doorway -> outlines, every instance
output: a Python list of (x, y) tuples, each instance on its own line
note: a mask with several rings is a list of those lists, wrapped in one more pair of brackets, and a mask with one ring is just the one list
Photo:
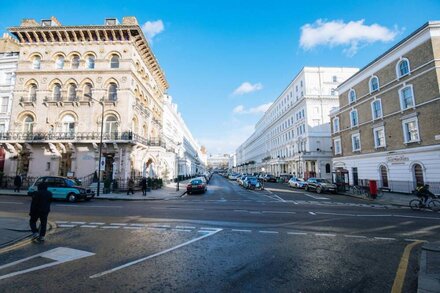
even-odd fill
[(62, 155), (60, 159), (59, 170), (59, 175), (62, 176), (67, 177), (68, 173), (70, 173), (72, 164), (71, 153), (62, 153)]

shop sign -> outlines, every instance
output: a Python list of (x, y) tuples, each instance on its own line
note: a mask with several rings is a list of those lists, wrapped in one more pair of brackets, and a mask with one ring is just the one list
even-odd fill
[(397, 155), (393, 156), (388, 156), (387, 158), (387, 162), (393, 164), (403, 164), (408, 161), (409, 161), (409, 158), (403, 155)]

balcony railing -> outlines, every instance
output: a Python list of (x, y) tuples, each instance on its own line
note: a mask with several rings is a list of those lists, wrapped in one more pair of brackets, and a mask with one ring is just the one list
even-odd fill
[[(82, 142), (93, 141), (95, 142), (100, 140), (100, 132), (0, 132), (0, 141), (23, 142), (46, 142), (61, 141)], [(123, 132), (103, 133), (103, 142), (115, 142), (120, 141), (125, 142), (140, 143), (149, 146), (155, 146), (166, 147), (165, 143), (159, 139), (148, 139), (141, 136), (130, 131)]]

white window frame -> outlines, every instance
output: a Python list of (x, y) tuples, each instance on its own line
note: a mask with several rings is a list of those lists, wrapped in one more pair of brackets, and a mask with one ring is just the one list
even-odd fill
[[(396, 67), (396, 74), (397, 78), (401, 78), (410, 74), (411, 73), (411, 69), (409, 60), (406, 58), (402, 58), (397, 62)], [(400, 64), (405, 61), (406, 61), (408, 65), (408, 71), (407, 73), (402, 75), (400, 71)]]
[[(420, 132), (418, 122), (418, 117), (414, 117), (403, 120), (402, 121), (402, 126), (404, 142), (405, 144), (417, 142), (420, 142)], [(417, 139), (415, 140), (409, 140), (408, 134), (406, 130), (406, 124), (411, 123), (411, 122), (415, 122), (415, 124), (417, 131)]]
[[(10, 97), (8, 96), (5, 96), (1, 97), (1, 99), (0, 103), (1, 103), (0, 113), (8, 113), (9, 111), (9, 103)], [(4, 103), (5, 102), (7, 103)]]
[[(378, 77), (374, 75), (372, 76), (371, 77), (369, 81), (369, 87), (370, 93), (372, 93), (380, 90), (380, 82)], [(372, 85), (372, 81), (375, 77), (377, 79), (377, 83), (378, 85), (377, 89), (373, 90)]]
[[(352, 128), (355, 127), (359, 126), (359, 118), (357, 109), (352, 109), (354, 110), (350, 111), (350, 124)], [(353, 125), (352, 113), (353, 113), (356, 112), (356, 116), (357, 124), (355, 125)]]
[[(399, 95), (400, 105), (401, 111), (408, 110), (406, 109), (411, 109), (415, 108), (415, 100), (413, 88), (412, 84), (408, 84), (410, 85), (406, 85), (400, 89), (399, 90)], [(403, 92), (406, 88), (410, 88), (412, 97), (413, 106), (404, 108), (403, 99)]]
[[(379, 97), (378, 99), (374, 99), (371, 103), (370, 105), (371, 105), (372, 116), (373, 120), (375, 120), (379, 119), (383, 117), (383, 110), (381, 100)], [(380, 106), (380, 116), (376, 117), (375, 114), (374, 105), (377, 101), (378, 102)]]
[[(380, 127), (373, 128), (373, 130), (374, 144), (376, 149), (386, 147), (386, 137), (385, 130), (384, 126), (380, 126)], [(377, 132), (379, 131), (383, 131), (384, 139), (384, 144), (382, 145), (378, 145), (377, 142), (377, 137), (378, 139)]]
[(64, 69), (65, 59), (66, 58), (62, 55), (57, 55), (56, 59), (55, 60), (55, 69)]
[[(348, 103), (350, 104), (356, 102), (357, 98), (356, 91), (354, 89), (350, 89), (348, 93)], [(351, 93), (354, 93), (354, 99), (352, 102), (351, 97)]]
[[(334, 151), (335, 155), (342, 154), (342, 148), (341, 139), (339, 138), (335, 138), (334, 141)], [(339, 145), (339, 152), (336, 146), (337, 145)]]
[[(351, 138), (352, 144), (352, 150), (353, 152), (357, 152), (361, 151), (361, 140), (360, 133), (354, 133), (356, 134), (352, 134)], [(355, 149), (354, 139), (357, 137), (359, 140), (359, 148), (357, 149)]]
[[(339, 121), (340, 123), (339, 117), (335, 117), (333, 120), (333, 133), (337, 133), (340, 132), (340, 125)], [(337, 124), (336, 122), (337, 120)]]

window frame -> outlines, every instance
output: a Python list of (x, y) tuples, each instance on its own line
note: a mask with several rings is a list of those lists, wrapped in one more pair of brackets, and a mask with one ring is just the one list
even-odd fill
[[(375, 120), (383, 118), (383, 109), (382, 105), (381, 100), (382, 99), (378, 98), (376, 99), (375, 99), (370, 103), (372, 115), (372, 119)], [(375, 110), (374, 105), (375, 103), (379, 103), (380, 107), (380, 116), (375, 117)]]
[[(38, 55), (36, 55), (32, 57), (32, 69), (35, 70), (40, 70), (41, 68), (41, 62), (42, 58)], [(35, 60), (39, 59), (38, 60), (38, 61)], [(37, 62), (39, 63), (36, 63)]]
[[(352, 148), (352, 152), (360, 152), (361, 150), (361, 140), (360, 133), (356, 133), (351, 135)], [(357, 137), (359, 141), (359, 148), (357, 149), (355, 149), (355, 146), (354, 139)]]
[[(376, 92), (380, 90), (380, 83), (379, 78), (375, 75), (371, 76), (371, 77), (369, 81), (369, 87), (370, 93)], [(377, 89), (373, 89), (372, 84), (372, 82), (375, 78), (377, 81)]]
[[(377, 127), (373, 128), (373, 136), (375, 149), (380, 148), (385, 148), (386, 146), (386, 140), (385, 127), (383, 126), (379, 126), (381, 127)], [(383, 145), (378, 145), (377, 143), (378, 139), (377, 132), (379, 131), (383, 131)]]
[[(79, 69), (81, 61), (81, 59), (79, 55), (78, 54), (74, 54), (73, 56), (72, 54), (71, 63), (71, 69)], [(75, 59), (76, 56), (78, 58), (78, 62), (74, 61)]]
[[(351, 128), (358, 127), (359, 125), (359, 118), (357, 109), (354, 109), (350, 111), (350, 122)], [(353, 124), (352, 113), (356, 112), (354, 113), (356, 113), (356, 123), (355, 125)]]
[[(348, 93), (348, 100), (349, 104), (355, 103), (357, 99), (356, 91), (354, 89), (350, 89)], [(351, 99), (352, 95), (351, 96), (352, 92), (354, 94), (354, 98), (353, 100)]]
[[(402, 126), (404, 142), (406, 144), (418, 142), (422, 141), (421, 140), (420, 135), (420, 131), (418, 123), (418, 117), (416, 116), (417, 117), (413, 117), (402, 120)], [(406, 130), (406, 124), (412, 123), (410, 122), (415, 122), (415, 126), (417, 130), (417, 139), (415, 140), (408, 140), (408, 133)]]
[[(335, 117), (334, 119), (333, 117), (332, 125), (333, 133), (339, 133), (340, 131), (340, 121), (339, 117)], [(337, 130), (335, 126), (337, 125)], [(337, 123), (334, 122), (337, 121)]]
[[(408, 59), (406, 58), (402, 58), (397, 62), (396, 67), (396, 74), (397, 78), (401, 78), (406, 76), (409, 75), (410, 75), (411, 71), (410, 63)], [(403, 62), (406, 62), (407, 64), (408, 71), (404, 74), (401, 73), (400, 66)]]
[(55, 59), (55, 69), (59, 70), (64, 69), (65, 61), (65, 57), (62, 55), (57, 55)]
[[(416, 107), (414, 93), (413, 89), (413, 85), (411, 84), (409, 84), (399, 89), (399, 95), (400, 107), (401, 111), (404, 111), (408, 109), (413, 109)], [(408, 88), (409, 88), (411, 92), (411, 96), (413, 105), (409, 107), (404, 108), (403, 102), (403, 100), (404, 102), (403, 91)]]
[[(342, 153), (342, 147), (341, 138), (339, 137), (333, 140), (334, 151), (335, 155), (343, 154)], [(339, 151), (337, 151), (337, 146), (336, 148), (337, 143), (339, 146)]]
[[(120, 68), (120, 56), (116, 54), (112, 54), (110, 58), (110, 68), (112, 69), (116, 69)], [(117, 62), (115, 62), (114, 63), (113, 58), (117, 58)]]
[[(95, 69), (96, 61), (96, 57), (94, 55), (90, 54), (88, 54), (87, 56), (86, 54), (85, 61), (85, 68), (89, 70)], [(93, 62), (89, 62), (90, 58), (92, 58)], [(92, 64), (92, 66), (89, 65)]]

